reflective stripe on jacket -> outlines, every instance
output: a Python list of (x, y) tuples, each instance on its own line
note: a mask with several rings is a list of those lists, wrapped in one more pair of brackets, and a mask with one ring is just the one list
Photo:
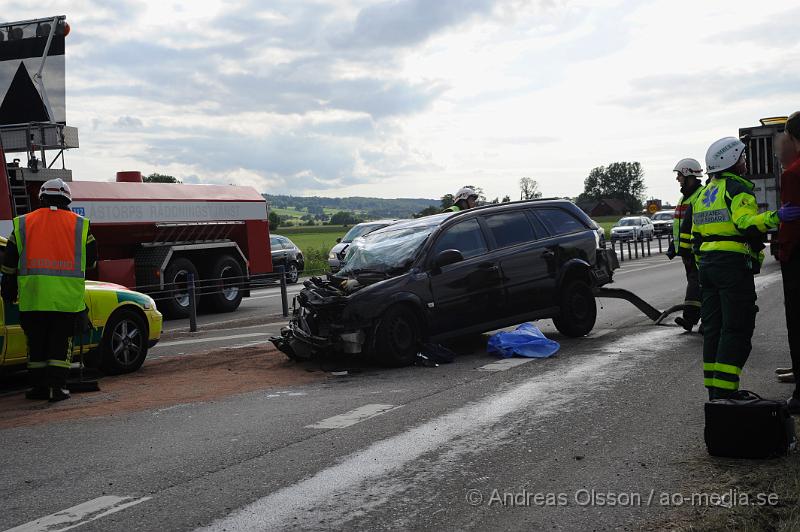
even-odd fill
[(717, 251), (741, 253), (763, 261), (763, 233), (778, 225), (777, 213), (770, 211), (759, 214), (755, 198), (752, 193), (753, 183), (729, 172), (723, 172), (720, 177), (712, 178), (711, 182), (703, 188), (692, 204), (692, 232), (695, 252), (700, 254)]
[(60, 209), (41, 208), (33, 212), (14, 219), (14, 234), (19, 256), (18, 271), (19, 311), (40, 311), (79, 312), (84, 309), (84, 284), (86, 265), (86, 248), (89, 226), (88, 220), (68, 210)]
[(455, 204), (450, 207), (444, 210), (446, 211), (443, 212), (458, 212), (462, 209), (459, 206)]
[(676, 254), (680, 256), (690, 256), (693, 254), (692, 249), (692, 204), (701, 192), (703, 187), (699, 186), (687, 197), (682, 197), (675, 210), (673, 224), (673, 238)]

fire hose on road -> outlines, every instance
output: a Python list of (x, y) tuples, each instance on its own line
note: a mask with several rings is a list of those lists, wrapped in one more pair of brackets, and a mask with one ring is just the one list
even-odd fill
[(661, 325), (664, 320), (671, 314), (675, 312), (683, 310), (689, 306), (685, 304), (674, 305), (662, 312), (657, 309), (645, 301), (635, 294), (625, 289), (600, 287), (595, 289), (595, 296), (605, 298), (620, 299), (628, 301), (641, 311), (657, 325)]

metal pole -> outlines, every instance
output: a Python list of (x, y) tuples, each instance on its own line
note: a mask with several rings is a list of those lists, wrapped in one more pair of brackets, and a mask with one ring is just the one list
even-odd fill
[(661, 239), (662, 235), (659, 235), (658, 238), (658, 242), (659, 254), (662, 253), (662, 248)]
[(639, 259), (639, 255), (638, 242), (634, 241), (634, 246), (633, 246), (635, 254), (635, 258)]
[(624, 262), (624, 254), (623, 243), (621, 239), (619, 240), (620, 254), (620, 262)]
[(197, 332), (196, 313), (195, 280), (193, 273), (188, 273), (188, 286), (189, 306), (190, 332)]
[(627, 240), (628, 256), (629, 260), (631, 260), (632, 259), (631, 244), (630, 240)]
[(648, 240), (647, 243), (647, 253), (648, 257), (651, 256), (651, 251), (650, 240)]
[(280, 275), (280, 281), (281, 295), (283, 316), (288, 318), (288, 299), (286, 279), (285, 272), (285, 267), (281, 265), (277, 267)]

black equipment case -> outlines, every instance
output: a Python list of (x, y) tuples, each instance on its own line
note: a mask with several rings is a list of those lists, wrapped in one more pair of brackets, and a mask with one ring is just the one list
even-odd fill
[(713, 456), (735, 458), (769, 458), (785, 455), (794, 449), (796, 442), (794, 421), (790, 415), (785, 401), (763, 399), (755, 393), (741, 390), (728, 399), (716, 399), (705, 403), (705, 441), (709, 454)]

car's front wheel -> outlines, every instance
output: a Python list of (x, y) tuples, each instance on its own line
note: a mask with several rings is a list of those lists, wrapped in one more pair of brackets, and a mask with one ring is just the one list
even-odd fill
[(122, 309), (113, 313), (105, 325), (101, 345), (101, 368), (105, 374), (120, 374), (133, 372), (140, 368), (146, 357), (148, 349), (147, 327), (144, 319), (134, 311)]
[(421, 326), (416, 314), (409, 307), (402, 305), (396, 305), (388, 309), (382, 316), (374, 332), (375, 336), (375, 356), (384, 364), (397, 367), (411, 365), (415, 360), (421, 338)]
[(572, 337), (579, 337), (588, 334), (594, 326), (597, 314), (596, 301), (591, 288), (587, 283), (581, 280), (576, 279), (567, 282), (562, 288), (560, 296), (560, 314), (552, 320), (555, 326), (564, 335)]

